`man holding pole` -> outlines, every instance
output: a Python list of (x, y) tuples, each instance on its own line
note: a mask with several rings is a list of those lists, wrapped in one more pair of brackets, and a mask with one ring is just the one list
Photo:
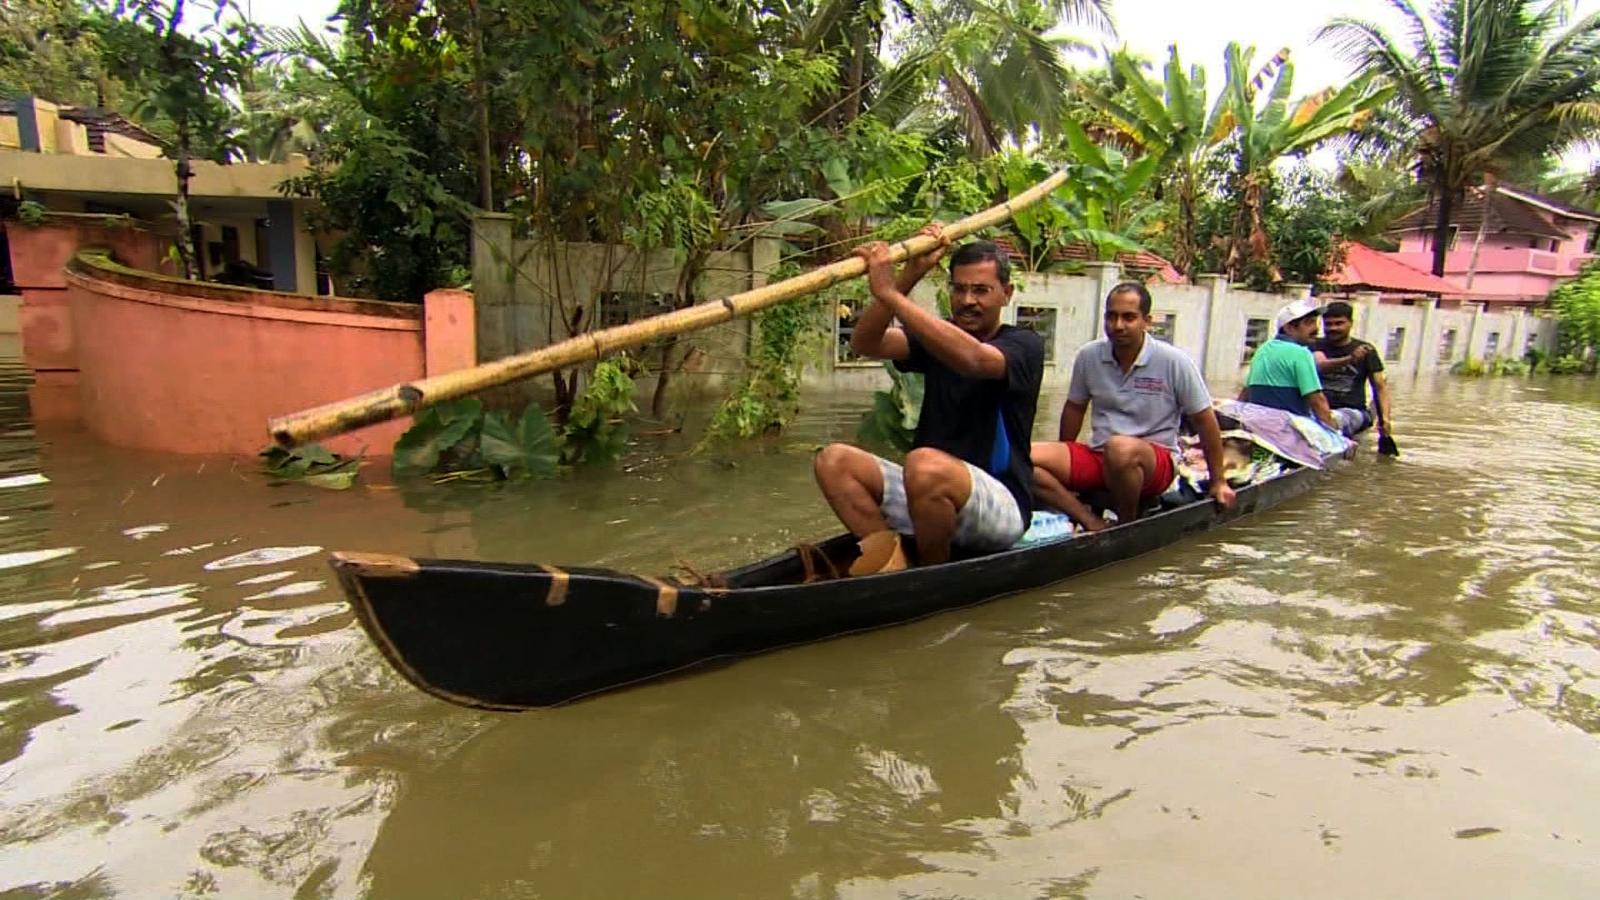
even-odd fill
[[(815, 474), (823, 495), (843, 523), (862, 540), (862, 555), (851, 568), (851, 575), (893, 571), (906, 567), (899, 534), (913, 535), (918, 563), (926, 565), (948, 561), (953, 544), (976, 551), (999, 551), (1019, 540), (1032, 516), (1030, 435), (1043, 373), (1043, 343), (1034, 331), (1000, 323), (1000, 314), (1013, 295), (1008, 257), (991, 242), (977, 241), (956, 248), (950, 263), (950, 319), (942, 319), (914, 304), (907, 295), (944, 255), (945, 245), (907, 261), (897, 279), (890, 267), (888, 245), (875, 241), (856, 250), (866, 263), (873, 304), (858, 318), (851, 347), (859, 355), (891, 360), (899, 371), (925, 374), (925, 393), (914, 443), (903, 467), (845, 443), (829, 444), (815, 459)], [(924, 228), (922, 233), (942, 237), (939, 224)]]

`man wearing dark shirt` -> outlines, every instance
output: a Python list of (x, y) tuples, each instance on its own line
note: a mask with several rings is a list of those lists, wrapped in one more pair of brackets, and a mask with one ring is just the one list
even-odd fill
[[(924, 565), (947, 561), (953, 544), (977, 551), (997, 551), (1013, 545), (1025, 530), (1032, 514), (1031, 430), (1043, 373), (1043, 343), (1034, 331), (1000, 323), (1000, 314), (1012, 296), (1008, 258), (992, 242), (978, 241), (959, 247), (952, 256), (949, 285), (951, 317), (944, 320), (913, 303), (906, 295), (943, 256), (944, 246), (907, 262), (897, 280), (890, 266), (888, 245), (877, 241), (856, 250), (866, 263), (873, 302), (857, 321), (851, 346), (859, 355), (892, 360), (899, 370), (925, 375), (925, 392), (913, 446), (903, 467), (848, 444), (830, 444), (816, 458), (816, 476), (823, 494), (844, 525), (862, 540), (863, 555), (852, 575), (904, 568), (896, 533), (914, 535), (918, 561)], [(893, 549), (881, 560), (868, 548), (884, 543)], [(939, 235), (937, 224), (923, 232)]]
[(1369, 381), (1377, 400), (1377, 422), (1381, 434), (1391, 435), (1393, 422), (1388, 388), (1381, 356), (1373, 345), (1351, 337), (1353, 310), (1350, 304), (1341, 301), (1328, 304), (1324, 309), (1322, 319), (1324, 338), (1313, 345), (1314, 356), (1325, 396), (1333, 409), (1353, 409), (1362, 411), (1366, 419), (1354, 433), (1370, 428), (1374, 421), (1367, 399)]

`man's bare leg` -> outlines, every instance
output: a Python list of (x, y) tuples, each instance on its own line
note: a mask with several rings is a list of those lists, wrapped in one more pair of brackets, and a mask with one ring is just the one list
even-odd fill
[(1128, 436), (1114, 436), (1105, 444), (1104, 453), (1105, 477), (1120, 523), (1130, 523), (1137, 518), (1143, 486), (1153, 477), (1156, 464), (1154, 447), (1144, 440)]
[(882, 471), (877, 460), (872, 454), (848, 444), (836, 443), (825, 447), (814, 459), (815, 476), (823, 495), (842, 523), (858, 538), (889, 529), (881, 510), (884, 487)]
[(971, 475), (962, 461), (944, 452), (930, 448), (917, 448), (908, 453), (905, 464), (905, 480), (909, 512), (913, 524), (918, 551), (918, 562), (924, 566), (948, 561), (957, 522), (957, 514), (970, 497), (972, 488)]
[(1106, 522), (1066, 486), (1071, 476), (1071, 454), (1065, 442), (1037, 442), (1032, 445), (1032, 458), (1034, 462), (1034, 494), (1044, 505), (1062, 512), (1090, 532), (1106, 528)]

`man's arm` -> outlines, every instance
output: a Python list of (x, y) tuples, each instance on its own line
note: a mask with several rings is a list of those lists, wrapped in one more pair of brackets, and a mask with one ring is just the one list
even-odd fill
[(1087, 403), (1068, 399), (1063, 406), (1060, 423), (1059, 438), (1062, 442), (1075, 441), (1081, 432), (1087, 409)]
[(1319, 374), (1335, 371), (1347, 365), (1358, 364), (1369, 352), (1367, 346), (1357, 343), (1350, 355), (1339, 357), (1330, 357), (1321, 350), (1313, 351), (1316, 367)]
[(1187, 416), (1189, 423), (1199, 435), (1210, 477), (1209, 494), (1222, 509), (1231, 508), (1235, 501), (1235, 493), (1226, 481), (1225, 462), (1220, 428), (1213, 409), (1208, 407)]
[(1393, 421), (1390, 403), (1390, 393), (1385, 373), (1381, 371), (1371, 373), (1372, 387), (1376, 403), (1378, 418), (1379, 433), (1387, 435), (1392, 433)]
[[(880, 359), (903, 360), (909, 357), (909, 345), (903, 330), (891, 327), (895, 314), (892, 308), (880, 302), (873, 302), (858, 318), (851, 338), (851, 348), (856, 354)], [(940, 223), (935, 222), (925, 226), (918, 233), (940, 238), (941, 242), (936, 248), (923, 255), (908, 259), (901, 269), (895, 281), (895, 289), (907, 296), (928, 272), (935, 268), (948, 246)]]
[(1334, 417), (1330, 406), (1323, 392), (1317, 391), (1312, 393), (1304, 395), (1304, 399), (1316, 419), (1329, 429), (1337, 433), (1341, 432), (1338, 420)]
[[(907, 332), (916, 337), (929, 354), (959, 374), (967, 377), (996, 380), (1006, 377), (1007, 371), (1006, 356), (1001, 350), (974, 337), (953, 324), (941, 319), (918, 306), (897, 289), (894, 277), (890, 270), (888, 245), (880, 241), (857, 248), (857, 254), (867, 261), (869, 285), (877, 306), (885, 307), (890, 315), (899, 319)], [(883, 332), (882, 342), (893, 330)]]

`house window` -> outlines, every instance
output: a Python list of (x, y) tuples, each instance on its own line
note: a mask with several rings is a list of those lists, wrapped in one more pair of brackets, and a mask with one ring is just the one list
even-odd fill
[(1405, 332), (1405, 327), (1396, 327), (1390, 329), (1387, 335), (1384, 357), (1385, 362), (1398, 362), (1401, 358), (1404, 346)]
[(1241, 365), (1249, 363), (1257, 349), (1269, 339), (1270, 333), (1271, 320), (1264, 318), (1249, 318), (1246, 323), (1244, 345), (1241, 361)]
[(1053, 363), (1058, 309), (1052, 307), (1030, 306), (1018, 306), (1016, 310), (1016, 325), (1033, 331), (1039, 335), (1044, 345), (1044, 360), (1046, 364)]
[(611, 327), (621, 325), (670, 311), (672, 307), (668, 294), (656, 292), (644, 293), (639, 292), (607, 291), (600, 293), (600, 327)]
[(1176, 325), (1177, 314), (1169, 312), (1152, 312), (1152, 324), (1147, 333), (1169, 343), (1173, 343)]
[(1452, 363), (1455, 356), (1455, 346), (1459, 330), (1455, 328), (1449, 328), (1442, 332), (1439, 345), (1437, 361), (1441, 363)]
[(860, 302), (852, 298), (844, 298), (839, 300), (836, 311), (835, 363), (843, 365), (859, 365), (872, 362), (852, 351), (851, 341), (861, 311)]
[[(618, 326), (671, 311), (672, 307), (672, 296), (666, 293), (652, 292), (604, 291), (598, 294), (599, 306), (599, 326), (603, 328)], [(635, 352), (642, 354), (653, 348), (659, 348), (662, 343), (658, 340), (641, 345)]]
[(1500, 338), (1500, 332), (1494, 331), (1489, 333), (1485, 346), (1484, 355), (1484, 359), (1492, 359), (1496, 357), (1498, 353)]

